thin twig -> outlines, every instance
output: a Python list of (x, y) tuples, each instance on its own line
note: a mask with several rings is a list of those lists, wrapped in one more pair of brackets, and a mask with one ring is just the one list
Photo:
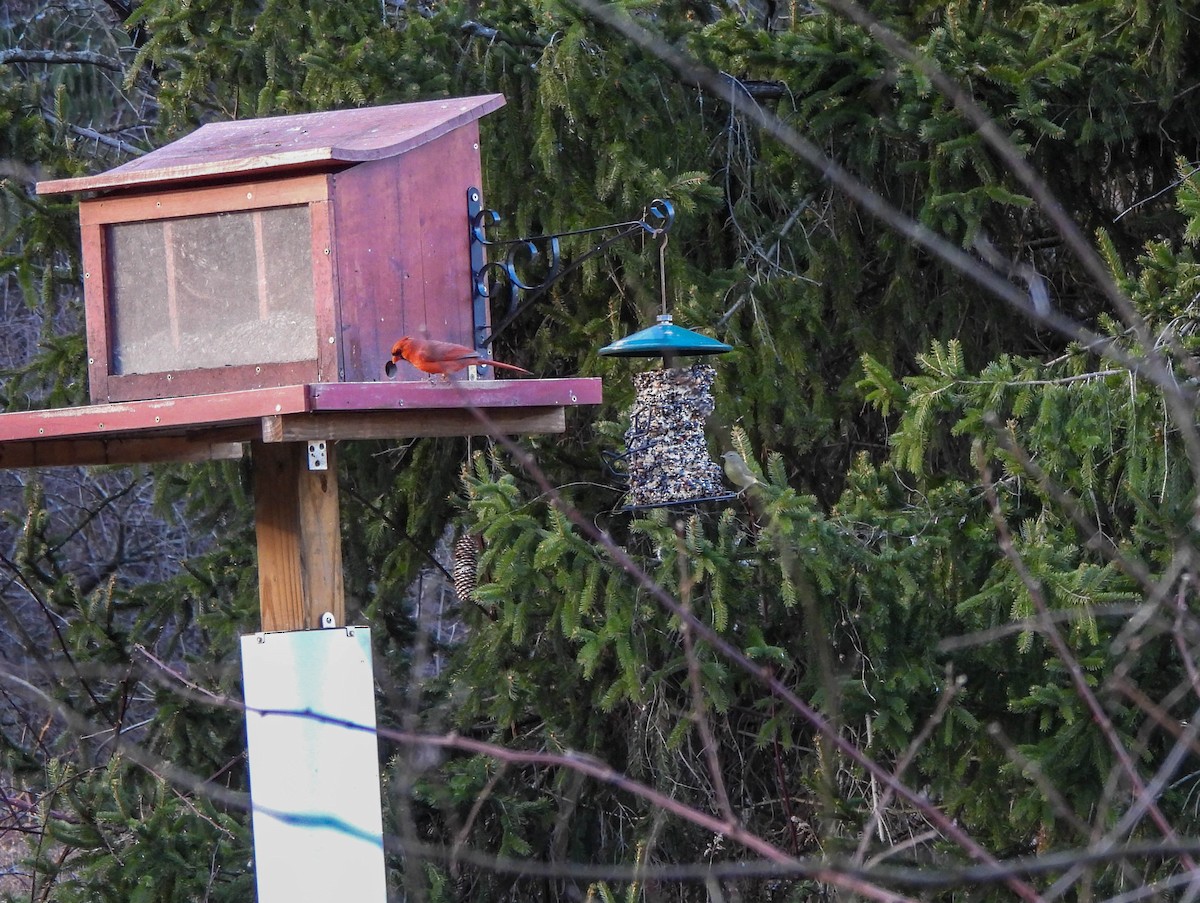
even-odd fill
[(686, 622), (681, 625), (681, 632), (688, 669), (689, 683), (692, 700), (692, 718), (700, 735), (703, 753), (717, 802), (717, 809), (728, 822), (735, 822), (737, 818), (732, 807), (721, 769), (717, 744), (708, 721), (707, 708), (704, 703), (704, 689), (698, 659), (696, 655), (691, 631)]
[[(901, 781), (905, 773), (934, 730), (943, 720), (954, 698), (965, 683), (965, 677), (961, 675), (955, 677), (952, 672), (952, 665), (947, 664), (944, 685), (934, 712), (927, 719), (895, 765), (893, 772), (896, 781)], [(862, 864), (876, 826), (882, 819), (883, 813), (892, 802), (894, 791), (890, 787), (885, 789), (882, 797), (874, 807), (864, 828), (857, 848), (852, 860), (856, 864)]]

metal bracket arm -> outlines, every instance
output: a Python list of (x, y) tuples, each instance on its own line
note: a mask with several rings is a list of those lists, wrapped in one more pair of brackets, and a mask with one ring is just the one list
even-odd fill
[[(480, 189), (473, 187), (467, 191), (467, 207), (470, 226), (470, 254), (475, 346), (482, 354), (505, 329), (555, 282), (619, 241), (635, 235), (665, 236), (673, 226), (675, 214), (672, 202), (666, 199), (656, 199), (650, 202), (640, 219), (547, 235), (504, 240), (488, 239), (486, 229), (502, 219), (497, 212), (483, 208)], [(561, 256), (560, 239), (572, 236), (605, 233), (612, 233), (564, 267)], [(505, 311), (498, 324), (488, 328), (491, 301), (506, 295), (507, 299)], [(546, 260), (539, 279), (527, 279), (520, 273), (545, 255)], [(502, 254), (502, 259), (488, 261), (487, 248), (493, 248)]]

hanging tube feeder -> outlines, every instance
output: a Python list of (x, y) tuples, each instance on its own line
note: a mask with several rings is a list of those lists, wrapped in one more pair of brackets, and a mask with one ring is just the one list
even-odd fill
[(732, 346), (673, 324), (672, 316), (666, 312), (665, 269), (661, 268), (666, 240), (659, 248), (663, 307), (656, 324), (601, 348), (598, 354), (615, 357), (662, 357), (664, 368), (634, 374), (635, 398), (625, 439), (626, 452), (610, 457), (610, 468), (629, 481), (625, 510), (664, 507), (681, 507), (736, 498), (724, 485), (722, 468), (710, 458), (705, 435), (705, 421), (715, 408), (711, 392), (717, 370), (706, 362), (677, 367), (676, 358), (713, 355), (732, 351)]

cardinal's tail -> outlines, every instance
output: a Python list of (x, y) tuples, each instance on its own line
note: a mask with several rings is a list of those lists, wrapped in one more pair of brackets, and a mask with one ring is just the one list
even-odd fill
[(474, 363), (512, 370), (523, 373), (532, 376), (531, 372), (518, 366), (492, 360), (488, 359), (480, 359)]

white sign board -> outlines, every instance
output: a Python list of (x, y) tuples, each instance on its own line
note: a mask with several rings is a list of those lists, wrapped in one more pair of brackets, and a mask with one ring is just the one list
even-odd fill
[(386, 889), (370, 631), (362, 626), (320, 630), (264, 633), (242, 636), (241, 640), (258, 903), (292, 903), (296, 901), (386, 903)]

